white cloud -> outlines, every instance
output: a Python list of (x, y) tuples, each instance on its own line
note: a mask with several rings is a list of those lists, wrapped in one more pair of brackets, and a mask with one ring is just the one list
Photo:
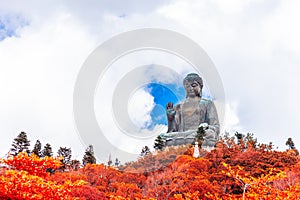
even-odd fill
[(233, 14), (237, 13), (239, 14), (245, 10), (248, 6), (252, 4), (256, 4), (260, 2), (262, 2), (262, 0), (245, 0), (241, 1), (237, 0), (229, 0), (225, 1), (219, 0), (214, 0), (212, 1), (220, 10), (221, 11), (225, 13)]
[[(299, 108), (298, 103), (300, 99), (300, 85), (298, 80), (300, 60), (299, 26), (297, 21), (300, 17), (298, 0), (284, 1), (240, 1), (230, 0), (229, 2), (220, 0), (210, 1), (174, 1), (161, 4), (154, 2), (146, 4), (132, 1), (132, 4), (121, 2), (94, 1), (90, 3), (52, 1), (42, 2), (32, 0), (27, 2), (13, 1), (1, 1), (0, 13), (8, 15), (13, 14), (21, 14), (30, 24), (18, 30), (19, 38), (7, 38), (0, 42), (0, 89), (1, 93), (0, 106), (0, 132), (1, 136), (0, 145), (0, 155), (4, 155), (9, 148), (12, 140), (21, 131), (27, 131), (31, 140), (40, 139), (44, 143), (49, 142), (57, 149), (59, 145), (66, 146), (71, 146), (75, 154), (80, 155), (83, 149), (75, 130), (73, 122), (72, 99), (73, 88), (77, 74), (82, 64), (91, 51), (99, 44), (112, 36), (122, 32), (134, 29), (148, 27), (165, 28), (180, 32), (194, 40), (202, 46), (215, 63), (223, 82), (229, 108), (227, 121), (229, 129), (241, 128), (244, 132), (253, 131), (260, 141), (267, 142), (271, 139), (277, 145), (284, 146), (285, 141), (288, 137), (292, 137), (298, 149), (300, 144), (297, 124), (300, 120)], [(184, 65), (174, 60), (164, 59), (164, 57), (144, 56), (138, 62), (133, 62), (132, 68), (143, 62), (172, 66), (179, 65), (175, 71), (182, 75), (184, 71)], [(118, 81), (124, 72), (116, 70), (106, 78)], [(109, 103), (110, 99), (104, 102)], [(119, 137), (114, 138), (119, 141)]]
[(154, 97), (152, 96), (142, 88), (140, 88), (132, 94), (131, 98), (129, 99), (128, 106), (128, 112), (131, 119), (136, 126), (141, 128), (142, 129), (146, 128), (152, 124), (151, 112), (153, 109), (155, 105), (154, 101)]
[(222, 126), (224, 132), (235, 133), (233, 132), (239, 131), (242, 129), (238, 126), (240, 126), (240, 122), (238, 117), (236, 113), (238, 108), (238, 106), (236, 102), (231, 103), (233, 104), (226, 104), (226, 110), (224, 122), (223, 128)]
[[(295, 102), (300, 99), (300, 94), (294, 92), (299, 90), (298, 78), (300, 61), (299, 56), (299, 27), (296, 20), (300, 18), (299, 10), (300, 6), (298, 1), (240, 1), (236, 4), (225, 1), (194, 1), (188, 3), (183, 1), (177, 1), (173, 4), (164, 6), (157, 12), (171, 21), (168, 27), (186, 33), (206, 50), (215, 63), (218, 69), (224, 85), (227, 101), (231, 106), (236, 102), (238, 106), (235, 112), (238, 117), (240, 129), (244, 132), (254, 132), (260, 141), (265, 142), (273, 141), (279, 146), (283, 147), (288, 134), (295, 139), (295, 143), (300, 143), (300, 139), (297, 132), (298, 128), (294, 126), (300, 120), (300, 116), (297, 110), (298, 106)], [(172, 26), (177, 23), (177, 27)]]
[(73, 125), (72, 106), (72, 96), (73, 88), (77, 73), (82, 63), (93, 46), (94, 41), (89, 38), (89, 34), (82, 29), (80, 25), (67, 14), (62, 13), (52, 18), (48, 19), (45, 24), (37, 24), (33, 22), (19, 31), (20, 37), (15, 37), (7, 38), (0, 43), (0, 61), (1, 59), (0, 76), (1, 102), (0, 108), (2, 111), (0, 115), (2, 140), (1, 141), (1, 154), (8, 150), (10, 143), (13, 139), (20, 131), (24, 131), (28, 133), (33, 145), (36, 139), (40, 139), (43, 144), (49, 142), (53, 145), (54, 150), (60, 146), (72, 146), (73, 151), (73, 155), (80, 155), (82, 148)]
[(289, 4), (282, 1), (279, 7), (276, 8), (273, 13), (270, 14), (263, 23), (264, 25), (263, 31), (264, 37), (269, 44), (273, 48), (282, 48), (287, 49), (292, 52), (299, 54), (300, 52), (300, 42), (299, 38), (300, 32), (299, 20), (300, 14), (299, 15), (300, 1), (289, 1)]

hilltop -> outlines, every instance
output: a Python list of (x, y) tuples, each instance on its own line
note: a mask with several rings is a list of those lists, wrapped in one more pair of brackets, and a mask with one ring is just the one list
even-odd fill
[(231, 137), (225, 137), (220, 140), (214, 150), (210, 151), (200, 150), (200, 158), (193, 158), (194, 146), (183, 146), (175, 148), (170, 148), (141, 156), (136, 162), (131, 162), (119, 167), (113, 167), (102, 164), (90, 164), (77, 168), (62, 168), (62, 158), (47, 157), (39, 157), (34, 154), (28, 156), (26, 152), (22, 152), (15, 156), (11, 156), (6, 159), (1, 160), (2, 166), (0, 173), (0, 199), (129, 199), (240, 199), (244, 198), (249, 199), (300, 199), (300, 193), (300, 166), (298, 153), (296, 149), (281, 151), (274, 150), (272, 144), (259, 144), (251, 137), (244, 137), (238, 140)]

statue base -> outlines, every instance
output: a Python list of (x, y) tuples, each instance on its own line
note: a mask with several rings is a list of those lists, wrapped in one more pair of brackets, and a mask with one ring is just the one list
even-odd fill
[[(194, 144), (196, 141), (196, 134), (197, 134), (196, 130), (190, 130), (188, 131), (182, 132), (178, 132), (164, 133), (160, 134), (161, 138), (164, 140), (165, 144), (166, 147), (173, 146), (185, 145), (190, 144)], [(208, 149), (214, 149), (217, 140), (213, 138), (204, 138), (204, 140), (202, 144), (203, 148)]]
[(190, 131), (186, 132), (176, 132), (168, 133), (167, 132), (166, 137), (162, 137), (165, 141), (165, 145), (168, 146), (176, 146), (189, 144), (193, 144), (195, 142), (195, 138), (196, 132), (194, 131)]

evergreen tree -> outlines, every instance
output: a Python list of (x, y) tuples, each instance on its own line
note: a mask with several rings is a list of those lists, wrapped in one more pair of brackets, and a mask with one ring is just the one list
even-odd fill
[(52, 157), (53, 155), (52, 148), (50, 144), (48, 142), (44, 147), (41, 153), (41, 157), (47, 157), (45, 156)]
[(242, 133), (236, 132), (235, 135), (237, 139), (238, 140), (242, 140), (244, 136)]
[(165, 146), (165, 143), (161, 136), (159, 136), (155, 139), (154, 148), (157, 150), (163, 150)]
[[(274, 146), (272, 142), (268, 142), (270, 143), (267, 145), (266, 144), (266, 149), (270, 151), (274, 148)], [(278, 148), (278, 147), (277, 146), (277, 148)]]
[(141, 153), (140, 154), (141, 157), (145, 157), (146, 155), (151, 154), (150, 150), (148, 146), (144, 146), (142, 149)]
[(30, 142), (27, 138), (27, 134), (25, 132), (21, 132), (14, 140), (12, 144), (12, 146), (11, 151), (12, 155), (16, 156), (17, 155), (21, 152), (27, 152), (25, 153), (30, 154), (29, 145), (30, 147)]
[(291, 150), (295, 149), (295, 145), (292, 139), (293, 138), (288, 138), (287, 142), (286, 140), (286, 145), (290, 148), (288, 149), (293, 149)]
[(111, 154), (109, 155), (108, 166), (109, 166), (113, 165), (112, 164)]
[(120, 164), (120, 162), (117, 157), (115, 160), (115, 165), (117, 168)]
[[(45, 156), (52, 157), (53, 155), (53, 153), (51, 145), (48, 143), (44, 146), (44, 147), (42, 151), (41, 152), (41, 157), (47, 157)], [(56, 171), (55, 170), (51, 168), (48, 168), (45, 170), (51, 174), (52, 174)]]
[(254, 149), (257, 145), (257, 138), (254, 138), (254, 134), (252, 133), (247, 133), (247, 134), (244, 139), (246, 144), (249, 145), (251, 145)]
[(202, 126), (199, 127), (198, 128), (198, 129), (196, 133), (195, 138), (198, 143), (200, 148), (201, 148), (204, 138), (206, 134), (205, 130), (208, 129)]
[(72, 160), (71, 163), (71, 168), (76, 171), (79, 169), (80, 165), (80, 161), (75, 159), (76, 160)]
[(244, 134), (240, 133), (236, 131), (235, 136), (237, 139), (237, 144), (241, 145), (242, 142), (243, 144), (243, 138), (245, 137)]
[(96, 163), (96, 159), (94, 155), (94, 153), (93, 146), (91, 145), (89, 145), (86, 150), (83, 158), (82, 162), (84, 166), (89, 163), (90, 164), (94, 164)]
[(57, 153), (59, 157), (63, 158), (61, 160), (62, 165), (63, 163), (62, 169), (66, 169), (67, 167), (71, 165), (71, 160), (72, 152), (70, 148), (64, 147), (60, 147)]
[(32, 151), (32, 153), (33, 153), (39, 157), (41, 157), (42, 153), (41, 155), (41, 142), (38, 140), (37, 140)]

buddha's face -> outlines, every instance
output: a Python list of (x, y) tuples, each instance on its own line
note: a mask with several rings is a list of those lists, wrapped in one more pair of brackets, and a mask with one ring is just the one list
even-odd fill
[(186, 93), (186, 97), (194, 98), (195, 97), (201, 97), (202, 95), (202, 89), (199, 83), (195, 80), (185, 80), (184, 83), (184, 85)]

